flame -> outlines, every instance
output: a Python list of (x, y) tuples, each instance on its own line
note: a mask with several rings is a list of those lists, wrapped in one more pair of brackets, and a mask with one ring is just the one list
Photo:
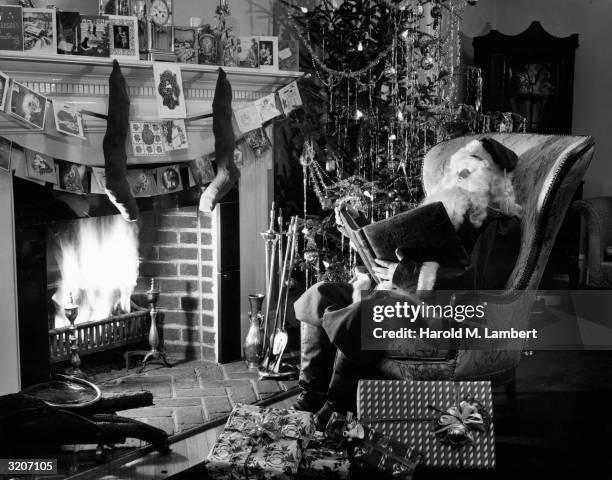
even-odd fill
[(69, 303), (71, 295), (79, 310), (76, 323), (80, 323), (105, 319), (119, 310), (126, 313), (130, 311), (130, 299), (137, 282), (139, 265), (138, 242), (138, 227), (133, 223), (125, 222), (120, 215), (85, 219), (75, 222), (75, 228), (60, 237), (57, 260), (61, 276), (60, 286), (52, 298), (58, 306), (55, 320), (56, 328), (70, 324), (64, 314), (63, 307)]

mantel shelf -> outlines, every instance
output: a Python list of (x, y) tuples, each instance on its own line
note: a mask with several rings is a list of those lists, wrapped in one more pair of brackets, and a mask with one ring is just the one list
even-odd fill
[[(112, 69), (113, 59), (90, 57), (61, 55), (39, 56), (26, 55), (21, 52), (12, 52), (2, 51), (0, 55), (0, 70), (19, 79), (54, 83), (63, 81), (67, 79), (84, 78), (107, 82)], [(280, 86), (303, 76), (302, 72), (244, 68), (240, 67), (222, 67), (211, 65), (188, 64), (180, 63), (183, 81), (188, 86), (196, 86), (200, 88), (214, 88), (218, 69), (223, 68), (226, 72), (232, 85), (244, 90), (272, 90)], [(152, 81), (153, 77), (153, 64), (156, 62), (140, 60), (118, 60), (122, 68), (122, 72), (130, 84)]]

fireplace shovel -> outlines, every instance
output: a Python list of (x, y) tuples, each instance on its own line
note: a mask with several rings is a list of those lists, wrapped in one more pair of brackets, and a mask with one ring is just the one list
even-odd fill
[(285, 328), (286, 326), (286, 315), (288, 299), (288, 295), (291, 279), (291, 274), (293, 270), (295, 261), (296, 242), (297, 234), (297, 218), (295, 218), (291, 232), (291, 236), (288, 242), (290, 250), (290, 257), (287, 275), (285, 282), (284, 298), (283, 300), (284, 304), (281, 325), (276, 334), (272, 350), (272, 352), (276, 357), (274, 362), (270, 370), (275, 373), (279, 373), (280, 366), (282, 357), (286, 348), (288, 341), (288, 336)]

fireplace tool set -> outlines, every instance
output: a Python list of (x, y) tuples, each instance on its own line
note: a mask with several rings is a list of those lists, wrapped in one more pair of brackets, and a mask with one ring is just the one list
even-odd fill
[[(294, 366), (281, 362), (288, 342), (286, 325), (289, 291), (292, 282), (291, 274), (295, 265), (297, 245), (297, 216), (291, 217), (287, 230), (283, 232), (283, 218), (281, 209), (279, 216), (275, 219), (275, 209), (273, 203), (270, 215), (269, 229), (261, 233), (265, 243), (266, 265), (266, 295), (260, 294), (249, 295), (250, 309), (249, 314), (251, 325), (244, 344), (245, 359), (249, 368), (258, 368), (260, 379), (285, 379), (293, 377), (298, 373)], [(276, 308), (272, 308), (275, 284), (279, 285), (276, 293)], [(264, 298), (266, 299), (265, 316), (261, 311)], [(278, 231), (275, 230), (275, 220), (278, 225)]]

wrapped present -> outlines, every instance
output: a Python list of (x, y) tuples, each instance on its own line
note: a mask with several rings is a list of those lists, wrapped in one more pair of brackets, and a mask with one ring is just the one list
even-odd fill
[(240, 480), (253, 478), (283, 480), (293, 478), (297, 473), (302, 457), (303, 449), (307, 447), (310, 439), (314, 433), (314, 421), (311, 413), (272, 408), (268, 409), (250, 405), (237, 404), (226, 422), (224, 431), (220, 434), (206, 461), (206, 467), (210, 477), (214, 479)]
[(374, 469), (379, 472), (383, 472), (399, 480), (412, 480), (416, 466), (421, 462), (422, 454), (409, 444), (403, 444), (377, 432), (354, 419), (350, 411), (346, 417), (334, 411), (324, 431), (328, 439), (337, 442), (341, 439), (347, 443), (350, 460), (363, 470)]
[(491, 469), (496, 466), (494, 429), (492, 419), (492, 398), (490, 381), (470, 382), (389, 380), (361, 380), (358, 389), (357, 408), (359, 421), (383, 435), (412, 447), (423, 453), (423, 464), (428, 467), (453, 468)]
[(315, 435), (304, 452), (298, 476), (299, 479), (310, 479), (319, 478), (343, 480), (350, 478), (350, 463), (344, 439), (341, 444), (334, 440), (327, 437), (321, 432), (316, 432)]

